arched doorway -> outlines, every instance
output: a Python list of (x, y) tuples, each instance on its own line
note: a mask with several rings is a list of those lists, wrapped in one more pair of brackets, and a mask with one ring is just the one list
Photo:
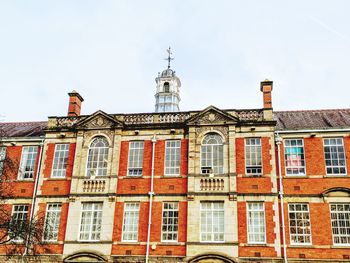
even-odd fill
[(200, 255), (193, 258), (188, 261), (190, 263), (235, 263), (235, 261), (225, 256), (216, 254), (202, 254), (204, 255)]
[(77, 253), (69, 256), (65, 258), (63, 262), (66, 263), (88, 263), (86, 262), (95, 263), (103, 263), (107, 262), (103, 257), (94, 253), (88, 252), (80, 252), (82, 253)]

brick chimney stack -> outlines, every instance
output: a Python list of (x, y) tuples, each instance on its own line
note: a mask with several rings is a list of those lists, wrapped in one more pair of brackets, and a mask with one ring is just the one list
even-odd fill
[(267, 79), (265, 79), (265, 80), (261, 82), (261, 84), (260, 88), (263, 93), (263, 97), (264, 109), (272, 109), (272, 97), (273, 81), (271, 81)]
[(80, 116), (81, 109), (81, 105), (84, 100), (81, 96), (77, 91), (73, 90), (72, 92), (68, 93), (69, 97), (68, 116)]

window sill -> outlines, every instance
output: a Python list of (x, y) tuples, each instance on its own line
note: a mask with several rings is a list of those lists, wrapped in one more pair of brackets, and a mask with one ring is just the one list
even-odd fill
[(292, 179), (301, 178), (305, 179), (310, 178), (306, 175), (284, 175), (283, 179), (288, 179), (288, 178)]
[(350, 177), (346, 174), (342, 174), (344, 175), (325, 175), (324, 178), (346, 178)]
[(20, 182), (34, 182), (34, 179), (18, 179), (15, 181)]
[(139, 179), (143, 177), (142, 175), (136, 175), (138, 176), (134, 175), (127, 175), (122, 178), (127, 179)]
[(289, 245), (286, 247), (291, 248), (313, 248), (315, 247), (311, 244), (292, 244), (294, 245)]
[(49, 177), (51, 178), (46, 178), (46, 181), (64, 181), (68, 179), (66, 177), (62, 178), (53, 178)]
[(267, 177), (261, 174), (261, 175), (256, 174), (258, 175), (254, 175), (246, 174), (241, 177), (243, 178), (263, 178)]
[(338, 249), (349, 249), (350, 248), (350, 244), (346, 245), (347, 244), (341, 244), (339, 245), (332, 245), (331, 248)]
[(266, 247), (269, 246), (265, 243), (260, 243), (262, 244), (256, 243), (246, 243), (248, 244), (244, 244), (244, 246), (251, 247)]

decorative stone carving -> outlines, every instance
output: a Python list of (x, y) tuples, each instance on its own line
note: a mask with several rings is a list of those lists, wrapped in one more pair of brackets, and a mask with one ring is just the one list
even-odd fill
[(113, 125), (112, 121), (109, 120), (102, 116), (97, 116), (83, 125), (81, 126), (88, 128), (108, 128), (112, 126)]
[(208, 132), (212, 132), (219, 131), (224, 137), (226, 142), (228, 138), (228, 127), (222, 126), (216, 126), (212, 127), (208, 126), (203, 126), (196, 129), (196, 138), (200, 138), (201, 136), (202, 135)]

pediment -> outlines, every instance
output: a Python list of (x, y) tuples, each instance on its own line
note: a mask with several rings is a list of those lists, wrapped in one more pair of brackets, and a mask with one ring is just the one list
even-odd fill
[(122, 127), (123, 123), (117, 120), (110, 115), (102, 111), (97, 111), (90, 116), (84, 119), (77, 123), (76, 123), (75, 127), (78, 129), (98, 129), (109, 128)]
[(188, 119), (187, 122), (188, 125), (201, 125), (220, 124), (234, 124), (238, 122), (239, 120), (237, 116), (234, 116), (213, 106), (210, 106)]
[(64, 259), (64, 262), (76, 262), (74, 263), (83, 262), (100, 262), (98, 263), (106, 262), (106, 261), (103, 257), (98, 255), (94, 253), (85, 252), (81, 252), (67, 257), (67, 258)]

